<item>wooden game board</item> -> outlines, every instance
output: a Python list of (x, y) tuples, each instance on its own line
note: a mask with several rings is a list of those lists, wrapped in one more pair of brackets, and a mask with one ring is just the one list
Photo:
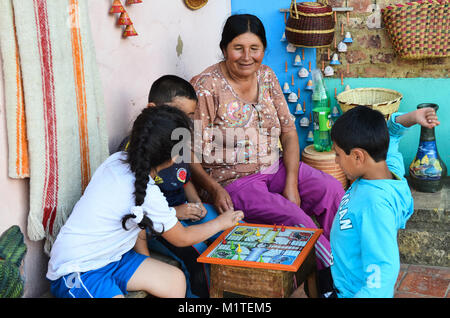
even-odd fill
[(197, 261), (205, 263), (269, 269), (289, 271), (296, 272), (323, 231), (319, 229), (280, 226), (243, 223), (240, 223), (223, 233), (200, 255)]

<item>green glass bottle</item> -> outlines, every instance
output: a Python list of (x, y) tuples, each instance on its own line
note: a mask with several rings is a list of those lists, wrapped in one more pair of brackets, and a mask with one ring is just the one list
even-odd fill
[(312, 71), (312, 77), (314, 85), (312, 96), (312, 100), (313, 106), (312, 110), (313, 118), (313, 139), (314, 149), (319, 152), (330, 151), (332, 146), (331, 137), (331, 111), (329, 103), (330, 100), (325, 87), (321, 71), (317, 69)]

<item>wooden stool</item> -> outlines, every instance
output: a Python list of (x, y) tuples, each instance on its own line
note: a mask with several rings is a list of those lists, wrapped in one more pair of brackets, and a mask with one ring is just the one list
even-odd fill
[(298, 286), (307, 280), (310, 297), (317, 298), (318, 294), (316, 268), (315, 248), (312, 248), (299, 268), (297, 272), (284, 271), (278, 270), (255, 268), (233, 266), (227, 265), (211, 264), (211, 280), (210, 297), (215, 298), (220, 298), (224, 297), (224, 292), (227, 292), (240, 295), (261, 298), (285, 298), (290, 296), (294, 290), (294, 276)]

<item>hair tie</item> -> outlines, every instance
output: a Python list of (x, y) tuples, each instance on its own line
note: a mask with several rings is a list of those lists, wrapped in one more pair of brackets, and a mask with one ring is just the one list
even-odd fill
[(143, 206), (133, 206), (130, 211), (135, 217), (133, 220), (136, 224), (139, 224), (142, 220), (144, 216), (144, 211), (142, 207)]

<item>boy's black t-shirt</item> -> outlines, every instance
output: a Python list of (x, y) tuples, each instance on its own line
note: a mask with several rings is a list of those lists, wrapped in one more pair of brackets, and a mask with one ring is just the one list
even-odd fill
[(190, 179), (190, 175), (189, 165), (185, 163), (175, 164), (170, 167), (159, 171), (157, 176), (155, 179), (155, 183), (157, 184), (164, 195), (170, 207), (177, 206), (185, 203), (187, 200), (184, 190), (184, 186)]
[[(187, 200), (184, 190), (184, 186), (190, 179), (190, 175), (189, 165), (185, 163), (180, 163), (178, 164), (174, 164), (170, 167), (160, 171), (155, 179), (155, 183), (157, 184), (164, 195), (170, 207), (178, 206), (179, 205), (184, 204)], [(123, 139), (118, 148), (117, 151), (126, 151), (130, 137), (128, 136)]]

